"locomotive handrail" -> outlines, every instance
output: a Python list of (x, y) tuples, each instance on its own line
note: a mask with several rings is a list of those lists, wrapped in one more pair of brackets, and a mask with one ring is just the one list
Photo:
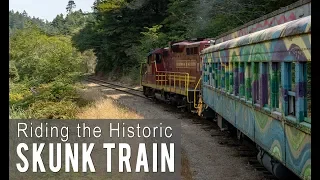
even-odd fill
[[(184, 78), (184, 82), (185, 94), (187, 98), (187, 102), (190, 103), (191, 103), (189, 100), (189, 95), (188, 95), (190, 79), (189, 73), (184, 72), (180, 72), (162, 71), (158, 71), (157, 68), (156, 62), (153, 63), (155, 63), (156, 77), (156, 85), (157, 87), (157, 82), (160, 82), (160, 86), (162, 89), (162, 82), (164, 82), (164, 86), (167, 86), (167, 76), (169, 76), (170, 88), (171, 88), (171, 78), (173, 75), (174, 86), (174, 90), (176, 90), (176, 81), (179, 80), (179, 84), (180, 92), (180, 94), (182, 90), (181, 87), (181, 80), (183, 81)], [(157, 77), (160, 77), (160, 80), (157, 79)], [(159, 73), (165, 73), (163, 74), (157, 74)], [(163, 78), (164, 76), (164, 80)], [(182, 75), (184, 76), (181, 76)]]

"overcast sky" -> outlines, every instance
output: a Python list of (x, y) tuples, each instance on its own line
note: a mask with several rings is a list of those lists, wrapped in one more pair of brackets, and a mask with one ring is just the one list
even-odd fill
[[(45, 20), (51, 21), (55, 18), (57, 14), (62, 14), (60, 13), (66, 14), (66, 4), (67, 6), (69, 0), (9, 0), (9, 10), (12, 10), (22, 12), (25, 10), (29, 16), (34, 17), (32, 16), (38, 17)], [(94, 0), (74, 0), (76, 5), (76, 9), (82, 9), (82, 11), (92, 11), (91, 8), (93, 4)]]

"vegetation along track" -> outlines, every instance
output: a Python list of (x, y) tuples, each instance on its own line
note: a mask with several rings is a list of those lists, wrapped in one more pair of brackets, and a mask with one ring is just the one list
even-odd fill
[[(220, 139), (219, 144), (233, 148), (237, 149), (238, 154), (235, 155), (235, 158), (246, 158), (249, 164), (256, 170), (262, 173), (264, 177), (264, 180), (276, 180), (277, 178), (270, 173), (267, 169), (260, 164), (256, 157), (258, 152), (255, 146), (251, 140), (244, 137), (239, 141), (233, 130), (230, 131), (219, 131), (219, 133), (214, 133), (210, 135), (214, 138), (217, 137)], [(194, 114), (178, 111), (173, 105), (169, 105), (170, 106), (169, 110), (167, 104), (162, 104), (159, 105), (165, 105), (168, 110), (174, 113), (178, 113), (182, 115), (182, 117), (189, 118), (193, 119), (193, 124), (200, 124), (204, 126), (204, 130), (208, 131), (219, 128), (216, 123), (213, 122), (217, 120), (215, 118), (213, 121), (207, 120), (198, 116)], [(112, 83), (106, 81), (93, 78), (87, 78), (86, 80), (100, 85), (101, 86), (110, 88), (119, 91), (139, 97), (146, 99), (149, 99), (142, 94), (143, 90), (135, 89)]]

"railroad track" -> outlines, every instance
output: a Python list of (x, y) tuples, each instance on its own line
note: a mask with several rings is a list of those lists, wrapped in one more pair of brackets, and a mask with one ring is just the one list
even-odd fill
[(101, 80), (93, 78), (87, 78), (86, 80), (90, 82), (92, 82), (100, 85), (101, 86), (106, 87), (129, 94), (146, 99), (148, 99), (147, 97), (143, 95), (143, 91), (141, 90), (136, 89), (127, 87), (120, 85), (116, 84)]
[[(243, 139), (245, 140), (241, 143), (237, 140), (236, 136), (232, 135), (229, 131), (219, 131), (219, 133), (217, 133), (211, 134), (212, 137), (219, 136), (221, 137), (219, 143), (220, 145), (225, 146), (236, 148), (238, 153), (234, 156), (237, 157), (246, 158), (246, 161), (256, 170), (262, 173), (264, 178), (263, 180), (276, 180), (278, 179), (264, 167), (260, 164), (256, 157), (257, 155), (257, 150), (253, 144), (246, 138)], [(87, 78), (87, 81), (95, 83), (100, 85), (106, 87), (129, 94), (146, 99), (150, 99), (143, 95), (143, 91), (138, 89), (135, 89), (112, 83), (103, 80), (92, 78)], [(211, 123), (215, 125), (214, 126), (213, 128), (211, 124), (210, 127), (205, 127), (204, 130), (208, 131), (212, 128), (217, 129), (215, 128), (219, 128), (216, 123), (207, 120), (199, 119), (199, 116), (195, 116), (194, 114), (190, 114), (192, 117), (192, 119), (197, 119), (198, 122), (194, 122), (194, 124), (208, 125), (207, 123)], [(181, 113), (180, 111), (178, 112), (174, 111), (177, 109), (173, 106), (171, 110), (177, 113)], [(187, 115), (184, 112), (183, 115)], [(187, 116), (190, 118), (189, 114)]]

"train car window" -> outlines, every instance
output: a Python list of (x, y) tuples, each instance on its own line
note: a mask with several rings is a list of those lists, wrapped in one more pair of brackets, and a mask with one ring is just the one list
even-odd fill
[(191, 55), (194, 54), (193, 48), (188, 48), (190, 49), (190, 53)]
[[(309, 123), (311, 123), (311, 94), (310, 90), (311, 86), (311, 69), (310, 62), (298, 62), (300, 63), (295, 63), (295, 83), (292, 84), (296, 84), (299, 83), (299, 85), (295, 86), (295, 88), (294, 92), (296, 93), (295, 96), (299, 105), (298, 107), (293, 107), (299, 112), (303, 112), (301, 113), (297, 113), (295, 114), (298, 121), (298, 122), (302, 122), (303, 121)], [(293, 88), (292, 86), (291, 89)]]
[(290, 82), (290, 88), (288, 92), (289, 98), (289, 103), (288, 103), (289, 105), (288, 114), (294, 116), (296, 115), (295, 108), (296, 97), (295, 94), (295, 84), (296, 68), (296, 64), (297, 63), (293, 62), (291, 63), (290, 64), (291, 70), (289, 70), (291, 76), (292, 77), (288, 79), (292, 82)]
[(233, 80), (234, 82), (233, 77), (233, 63), (229, 63), (229, 93), (232, 94), (233, 94)]
[(205, 69), (206, 75), (205, 73), (206, 84), (209, 85), (210, 85), (210, 64), (209, 63), (205, 63)]
[(280, 89), (281, 79), (281, 63), (275, 62), (272, 63), (272, 65), (271, 82), (271, 107), (275, 110), (279, 112), (281, 112), (280, 109), (280, 97), (279, 95), (281, 91)]
[(253, 86), (252, 85), (253, 89), (252, 92), (253, 94), (253, 102), (256, 104), (260, 104), (260, 99), (259, 82), (260, 81), (259, 74), (259, 63), (255, 62), (254, 64), (253, 62), (253, 84), (252, 82)]
[(226, 63), (225, 66), (225, 90), (228, 91), (229, 89), (229, 63)]
[(211, 87), (213, 82), (214, 76), (214, 74), (212, 72), (213, 67), (212, 66), (212, 62), (210, 65), (208, 62), (209, 72), (209, 84)]
[(214, 77), (215, 75), (214, 86), (216, 88), (218, 88), (218, 78), (219, 80), (218, 73), (218, 63), (214, 63)]
[(307, 82), (305, 84), (306, 87), (304, 88), (306, 89), (305, 94), (306, 92), (305, 98), (306, 96), (305, 101), (306, 106), (305, 109), (305, 121), (309, 123), (311, 123), (311, 61), (307, 61), (309, 62), (303, 63), (304, 68), (304, 73), (305, 81), (303, 82)]
[(156, 64), (160, 64), (162, 59), (162, 55), (160, 54), (156, 54)]
[(244, 98), (245, 96), (245, 89), (244, 74), (244, 64), (242, 61), (239, 66), (239, 92), (240, 98)]
[(294, 117), (296, 116), (295, 107), (295, 85), (296, 63), (294, 62), (284, 62), (283, 73), (284, 73), (283, 78), (284, 76), (283, 83), (284, 87), (286, 94), (283, 95), (288, 97), (282, 99), (285, 100), (287, 99), (287, 104), (284, 104), (284, 113), (287, 117), (289, 115)]
[(245, 73), (245, 90), (246, 100), (248, 101), (252, 101), (252, 92), (251, 87), (252, 79), (252, 75), (251, 77), (252, 73), (251, 62), (247, 62), (245, 68), (246, 68)]
[(261, 98), (262, 104), (263, 107), (267, 107), (268, 109), (269, 105), (269, 101), (270, 103), (269, 98), (270, 97), (269, 90), (269, 63), (265, 62), (262, 63), (261, 80), (261, 86), (264, 88), (261, 88), (262, 100)]
[(239, 95), (239, 63), (235, 62), (234, 65), (234, 95), (237, 96)]
[(219, 88), (220, 90), (221, 86), (221, 63), (217, 63), (217, 88)]
[(221, 77), (221, 84), (220, 82), (221, 86), (221, 90), (224, 90), (225, 88), (225, 64), (221, 64), (221, 69), (220, 73)]
[(167, 57), (169, 55), (168, 51), (164, 51), (163, 54), (164, 57)]

